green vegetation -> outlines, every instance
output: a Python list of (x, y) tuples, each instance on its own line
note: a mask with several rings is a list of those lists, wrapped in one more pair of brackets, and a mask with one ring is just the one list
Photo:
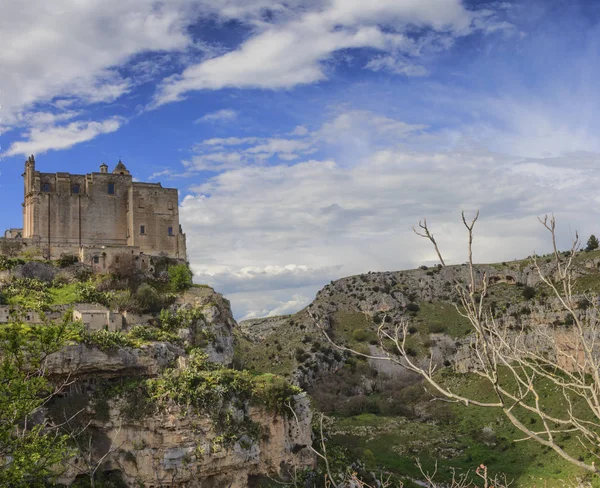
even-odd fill
[(597, 238), (592, 234), (589, 238), (586, 245), (585, 250), (587, 252), (589, 252), (595, 250), (599, 247), (599, 242)]
[[(292, 401), (292, 397), (302, 390), (271, 374), (255, 376), (246, 371), (238, 371), (222, 367), (207, 361), (207, 355), (197, 350), (190, 352), (186, 368), (166, 370), (159, 378), (147, 380), (146, 385), (149, 397), (159, 408), (171, 404), (209, 415), (218, 431), (222, 435), (224, 446), (244, 435), (256, 440), (260, 434), (259, 426), (248, 417), (244, 406), (248, 402), (262, 406), (274, 412), (289, 414), (286, 404)], [(243, 419), (237, 419), (233, 412), (242, 409), (245, 414)]]
[[(426, 470), (432, 471), (437, 461), (440, 481), (450, 481), (452, 467), (464, 473), (483, 463), (493, 472), (507, 474), (519, 486), (560, 487), (568, 477), (586, 476), (585, 472), (575, 468), (552, 451), (532, 441), (513, 442), (522, 435), (499, 411), (453, 404), (426, 402), (439, 410), (430, 412), (429, 421), (411, 420), (404, 416), (386, 416), (366, 413), (353, 417), (336, 419), (332, 427), (333, 441), (351, 452), (350, 459), (359, 458), (365, 462), (368, 471), (377, 471), (382, 467), (401, 479), (405, 477), (420, 477), (414, 462), (415, 457), (419, 458)], [(483, 398), (492, 397), (489, 384), (473, 375), (453, 375), (445, 373), (444, 383), (452, 385), (453, 390), (460, 394), (476, 394)], [(577, 445), (577, 437), (559, 433), (559, 443)], [(550, 402), (557, 402), (553, 407), (557, 410), (565, 407), (549, 390), (545, 398)], [(536, 422), (534, 417), (521, 412), (524, 421), (528, 423)], [(594, 479), (591, 486), (600, 486), (600, 480)], [(417, 397), (411, 401), (423, 401)]]
[(186, 290), (192, 286), (192, 281), (193, 275), (188, 265), (186, 264), (179, 264), (168, 268), (169, 283), (171, 288), (174, 292), (181, 292)]
[(62, 435), (44, 422), (34, 421), (32, 416), (36, 410), (44, 404), (45, 400), (54, 387), (45, 377), (42, 362), (45, 355), (59, 349), (68, 338), (68, 329), (66, 324), (52, 325), (48, 324), (42, 327), (27, 327), (19, 323), (0, 326), (0, 349), (2, 353), (0, 364), (0, 445), (0, 485), (14, 487), (43, 487), (53, 476), (53, 468), (70, 454), (66, 436)]
[(460, 314), (455, 305), (447, 302), (431, 301), (433, 302), (420, 302), (419, 306), (419, 310), (415, 318), (411, 321), (421, 333), (445, 333), (454, 338), (460, 338), (465, 336), (470, 333), (472, 329), (468, 320)]

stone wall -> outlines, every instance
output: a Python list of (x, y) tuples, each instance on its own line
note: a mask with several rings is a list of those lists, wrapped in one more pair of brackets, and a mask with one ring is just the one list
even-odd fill
[(32, 157), (26, 162), (23, 213), (23, 238), (38, 240), (47, 257), (56, 260), (62, 253), (77, 254), (82, 247), (120, 247), (131, 246), (136, 254), (142, 253), (157, 255), (163, 253), (174, 258), (186, 259), (185, 236), (181, 231), (178, 212), (178, 189), (163, 188), (160, 183), (135, 183), (123, 164), (119, 163), (112, 173), (108, 173), (104, 164), (100, 171), (84, 175), (75, 175), (68, 173), (43, 173), (35, 170), (35, 162)]

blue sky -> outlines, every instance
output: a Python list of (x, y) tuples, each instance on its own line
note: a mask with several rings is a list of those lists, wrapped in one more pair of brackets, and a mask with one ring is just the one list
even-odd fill
[(535, 216), (556, 213), (562, 246), (567, 246), (576, 228), (585, 237), (598, 229), (599, 102), (600, 2), (565, 1), (468, 2), (457, 0), (292, 0), (285, 2), (262, 0), (178, 0), (158, 2), (144, 0), (62, 1), (8, 0), (0, 20), (0, 129), (0, 200), (3, 210), (0, 221), (5, 228), (20, 226), (23, 161), (34, 153), (39, 170), (85, 173), (122, 159), (137, 179), (180, 188), (180, 212), (196, 281), (210, 284), (230, 298), (237, 318), (290, 313), (308, 304), (322, 285), (335, 278), (368, 271), (398, 269), (437, 262), (433, 251), (412, 234), (412, 226), (427, 216), (450, 262), (465, 261), (464, 234), (460, 226), (460, 211), (482, 210), (475, 257), (480, 261), (503, 260), (548, 250), (548, 240)]

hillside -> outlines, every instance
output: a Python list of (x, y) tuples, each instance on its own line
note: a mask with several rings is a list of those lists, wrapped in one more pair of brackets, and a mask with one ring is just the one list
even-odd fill
[[(309, 306), (294, 315), (240, 322), (236, 355), (243, 366), (256, 371), (275, 371), (308, 390), (317, 409), (331, 416), (328, 432), (350, 462), (361, 459), (365, 471), (375, 472), (382, 469), (407, 482), (420, 476), (413, 460), (418, 456), (426, 468), (432, 470), (437, 460), (440, 477), (449, 481), (452, 467), (466, 472), (484, 462), (492, 472), (505, 473), (520, 486), (563, 486), (564, 479), (585, 474), (549, 450), (532, 442), (511, 442), (520, 435), (499, 411), (466, 407), (432, 400), (432, 395), (415, 375), (388, 361), (368, 360), (340, 351), (330, 344), (310, 314), (317, 316), (334, 342), (376, 356), (383, 354), (375, 332), (384, 318), (389, 327), (404, 319), (409, 321), (408, 352), (415, 360), (424, 362), (430, 354), (441, 370), (438, 378), (456, 392), (469, 392), (484, 399), (491, 394), (488, 384), (470, 373), (472, 358), (469, 348), (471, 324), (457, 312), (458, 297), (453, 282), (466, 279), (467, 265), (457, 265), (393, 272), (371, 273), (343, 278), (324, 287)], [(489, 296), (485, 300), (500, 327), (526, 329), (532, 324), (547, 323), (569, 328), (570, 318), (541, 282), (529, 259), (475, 266), (479, 277), (486, 273), (490, 280)], [(597, 294), (600, 290), (600, 251), (579, 252), (574, 258), (575, 292)], [(577, 446), (577, 439), (565, 434), (559, 439), (562, 444)], [(551, 256), (543, 256), (541, 260), (544, 271), (552, 270)]]
[[(191, 274), (185, 264), (161, 258), (154, 261), (151, 274), (132, 267), (105, 275), (93, 275), (88, 267), (69, 259), (53, 262), (0, 256), (0, 299), (0, 344), (4, 369), (21, 363), (9, 363), (13, 343), (18, 340), (22, 350), (33, 351), (27, 356), (32, 366), (36, 350), (47, 350), (42, 359), (43, 374), (56, 393), (34, 410), (30, 422), (48, 428), (58, 443), (65, 441), (69, 454), (64, 461), (51, 467), (59, 484), (70, 486), (247, 486), (254, 478), (287, 476), (287, 470), (313, 467), (314, 457), (307, 447), (311, 444), (311, 412), (306, 394), (272, 373), (256, 374), (232, 367), (235, 323), (227, 300), (207, 286), (191, 284)], [(37, 486), (41, 479), (25, 477), (38, 466), (28, 457), (21, 472), (0, 471), (0, 481), (5, 474), (25, 480), (23, 486)], [(296, 418), (292, 416), (286, 404), (294, 406)], [(9, 466), (21, 469), (14, 461)]]

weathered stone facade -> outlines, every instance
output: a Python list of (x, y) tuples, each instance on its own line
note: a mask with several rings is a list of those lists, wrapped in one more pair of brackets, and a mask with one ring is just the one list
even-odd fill
[(60, 172), (56, 173), (44, 173), (36, 171), (34, 157), (30, 156), (25, 163), (24, 185), (23, 222), (22, 239), (38, 246), (48, 259), (57, 259), (62, 253), (79, 254), (81, 261), (99, 265), (100, 258), (124, 252), (152, 255), (164, 254), (173, 258), (186, 259), (185, 237), (179, 223), (177, 189), (165, 188), (159, 183), (134, 182), (130, 173), (121, 160), (110, 174), (106, 165), (102, 164), (99, 172), (81, 175)]

